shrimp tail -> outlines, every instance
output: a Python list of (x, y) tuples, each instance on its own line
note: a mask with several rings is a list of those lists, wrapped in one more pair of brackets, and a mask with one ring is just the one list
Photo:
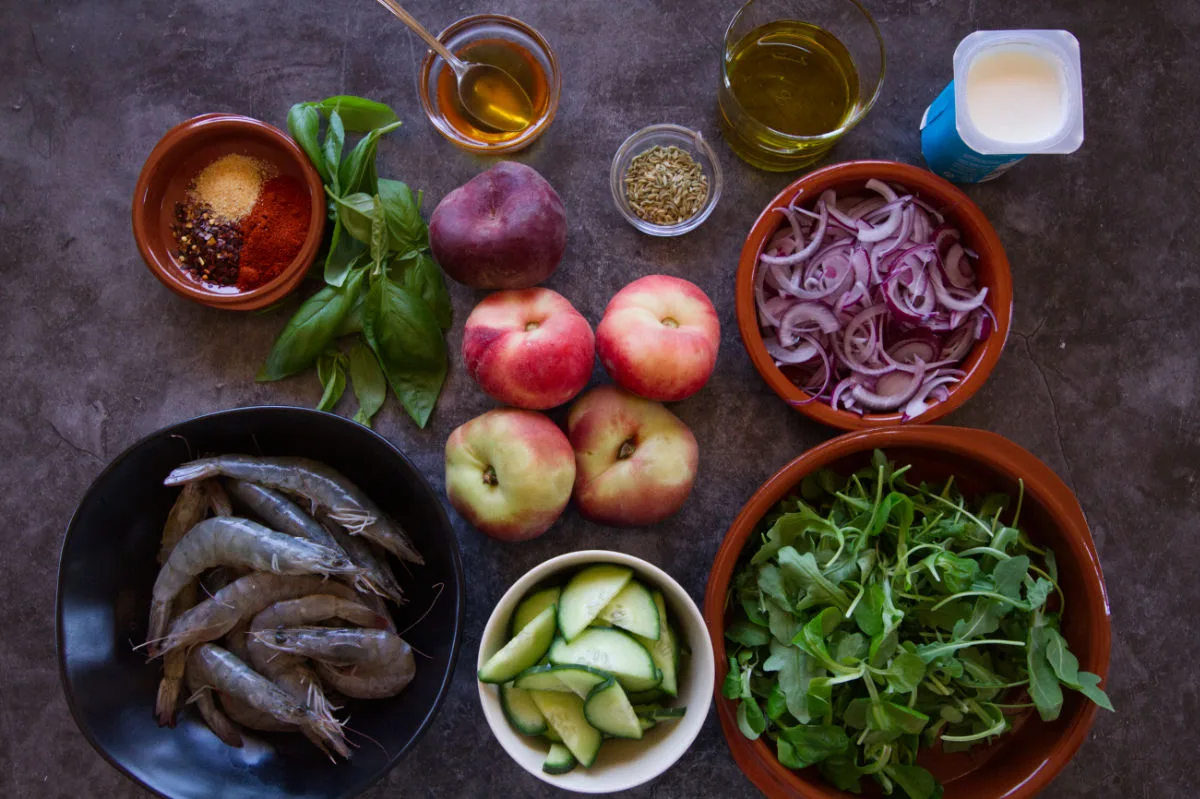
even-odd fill
[(184, 672), (188, 653), (183, 649), (178, 649), (168, 653), (164, 660), (164, 675), (160, 682), (156, 699), (156, 716), (160, 726), (174, 727), (176, 722), (176, 714), (184, 676)]
[(333, 707), (315, 683), (309, 683), (306, 700), (309, 710), (309, 722), (305, 726), (306, 736), (332, 760), (336, 759), (329, 753), (330, 748), (344, 758), (350, 758), (350, 751), (344, 735), (343, 724), (333, 716)]

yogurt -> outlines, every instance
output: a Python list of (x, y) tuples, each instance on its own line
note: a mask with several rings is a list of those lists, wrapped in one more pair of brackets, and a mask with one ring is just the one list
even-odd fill
[(1064, 154), (1076, 151), (1083, 141), (1083, 114), (1079, 48), (1077, 40), (1068, 31), (979, 31), (962, 40), (954, 55), (954, 79), (926, 111), (921, 123), (923, 155), (933, 172), (955, 182), (968, 183), (995, 179), (1029, 154)]

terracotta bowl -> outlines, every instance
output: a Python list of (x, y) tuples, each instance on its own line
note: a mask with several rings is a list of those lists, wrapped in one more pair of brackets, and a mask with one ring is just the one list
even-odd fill
[[(1110, 654), (1110, 614), (1102, 571), (1084, 515), (1071, 491), (1046, 465), (1027, 451), (999, 435), (978, 430), (938, 426), (895, 427), (844, 434), (810, 450), (786, 465), (755, 492), (726, 532), (709, 577), (703, 612), (714, 646), (716, 667), (715, 702), (723, 732), (736, 762), (751, 781), (768, 797), (804, 797), (808, 799), (853, 799), (853, 795), (831, 787), (814, 767), (797, 773), (782, 766), (766, 741), (748, 741), (736, 727), (736, 703), (722, 697), (720, 687), (729, 667), (724, 641), (726, 596), (741, 554), (763, 517), (794, 490), (805, 476), (824, 466), (845, 474), (868, 463), (876, 447), (901, 464), (911, 464), (914, 479), (942, 480), (952, 475), (967, 496), (995, 491), (1016, 495), (1019, 479), (1026, 485), (1020, 523), (1034, 541), (1051, 547), (1056, 553), (1066, 610), (1061, 628), (1082, 668), (1106, 678)], [(1093, 720), (1097, 707), (1074, 691), (1067, 690), (1060, 719), (1045, 724), (1034, 714), (1024, 716), (1014, 729), (988, 746), (957, 754), (923, 753), (918, 761), (945, 785), (945, 799), (1028, 799), (1046, 787), (1080, 747)]]
[[(847, 162), (819, 169), (796, 180), (775, 197), (752, 226), (741, 253), (736, 280), (736, 314), (743, 342), (753, 364), (773, 390), (796, 410), (817, 421), (845, 430), (930, 422), (955, 410), (981, 387), (999, 359), (1009, 331), (1012, 313), (1012, 283), (1009, 263), (995, 231), (982, 212), (960, 189), (925, 169), (895, 162), (867, 160)], [(963, 245), (974, 250), (980, 257), (974, 265), (979, 285), (988, 287), (987, 303), (995, 315), (998, 325), (988, 338), (976, 344), (961, 363), (967, 375), (951, 388), (947, 399), (932, 404), (925, 412), (905, 422), (900, 412), (861, 415), (831, 407), (826, 401), (808, 401), (811, 396), (793, 383), (775, 364), (763, 343), (754, 296), (754, 271), (763, 248), (786, 219), (774, 209), (796, 202), (801, 204), (814, 202), (824, 190), (833, 189), (840, 193), (861, 191), (871, 177), (902, 185), (943, 213), (961, 232)]]
[[(292, 291), (301, 281), (314, 260), (320, 245), (326, 216), (322, 179), (300, 148), (286, 133), (264, 122), (243, 116), (224, 114), (206, 114), (186, 121), (169, 130), (150, 153), (137, 180), (132, 206), (132, 219), (135, 242), (149, 270), (166, 286), (180, 295), (212, 307), (233, 310), (252, 310), (273, 304)], [(198, 172), (211, 162), (229, 153), (247, 154), (273, 165), (280, 176), (293, 177), (307, 188), (311, 209), (311, 224), (306, 238), (296, 258), (272, 281), (248, 291), (210, 286), (192, 277), (174, 258), (176, 247), (171, 230), (176, 204), (184, 199), (185, 193)]]

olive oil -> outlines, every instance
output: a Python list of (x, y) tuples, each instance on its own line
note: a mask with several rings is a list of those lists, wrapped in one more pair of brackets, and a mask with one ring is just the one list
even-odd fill
[[(531, 52), (516, 42), (506, 39), (494, 38), (474, 41), (457, 50), (455, 54), (465, 61), (494, 65), (510, 74), (528, 95), (532, 103), (534, 121), (543, 117), (547, 110), (550, 98), (549, 82), (545, 71)], [(464, 108), (458, 95), (458, 85), (453, 71), (444, 66), (437, 78), (437, 98), (446, 122), (462, 135), (479, 142), (498, 143), (509, 141), (522, 135), (524, 131), (508, 132), (498, 131), (477, 122)], [(505, 98), (497, 96), (496, 102), (501, 104)]]
[(860, 100), (859, 76), (849, 50), (833, 34), (813, 24), (795, 20), (778, 20), (755, 28), (726, 50), (721, 97), (722, 121), (731, 146), (741, 157), (763, 168), (790, 169), (815, 160), (831, 146), (832, 141), (796, 142), (794, 137), (819, 137), (834, 133), (853, 117)]

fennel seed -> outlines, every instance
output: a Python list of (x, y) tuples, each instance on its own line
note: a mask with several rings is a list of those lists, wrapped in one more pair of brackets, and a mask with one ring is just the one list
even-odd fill
[(631, 208), (638, 217), (653, 224), (669, 226), (681, 223), (697, 214), (708, 197), (709, 184), (701, 166), (688, 152), (676, 146), (664, 147), (656, 145), (635, 156), (631, 161), (624, 178), (626, 197)]

